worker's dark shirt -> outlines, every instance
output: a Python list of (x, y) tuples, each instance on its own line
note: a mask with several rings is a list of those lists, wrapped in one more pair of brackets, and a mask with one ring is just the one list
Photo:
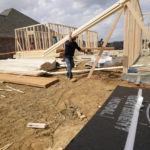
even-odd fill
[(81, 49), (76, 42), (70, 42), (68, 39), (65, 43), (65, 52), (64, 56), (67, 57), (73, 57), (74, 55), (75, 49), (79, 50), (80, 52), (81, 50)]

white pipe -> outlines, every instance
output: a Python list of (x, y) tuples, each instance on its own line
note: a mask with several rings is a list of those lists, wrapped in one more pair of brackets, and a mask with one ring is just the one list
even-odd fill
[(138, 120), (140, 109), (142, 105), (143, 100), (142, 93), (142, 89), (139, 89), (137, 100), (137, 103), (136, 103), (133, 115), (131, 122), (131, 124), (129, 130), (127, 139), (124, 150), (133, 150), (134, 146), (135, 139), (137, 126), (138, 122)]
[[(123, 69), (123, 66), (116, 66), (118, 67), (113, 67), (101, 68), (97, 68), (93, 71), (109, 70), (118, 69)], [(66, 74), (67, 72), (68, 71), (64, 71), (60, 72), (50, 72), (46, 74), (53, 75), (57, 75)], [(92, 69), (86, 69), (82, 70), (73, 70), (72, 73), (77, 73), (88, 72)], [(131, 67), (136, 67), (147, 66), (147, 65), (142, 64), (140, 65), (134, 65)], [(149, 63), (148, 65), (150, 65)]]
[[(101, 68), (97, 68), (93, 71), (107, 70), (120, 69), (124, 68), (122, 67), (124, 66), (119, 66), (117, 67), (113, 67)], [(67, 72), (68, 71), (63, 71), (61, 72), (52, 72), (46, 73), (50, 75), (55, 75), (66, 74)], [(71, 72), (76, 73), (89, 72), (91, 69), (86, 69), (82, 70), (74, 70)]]

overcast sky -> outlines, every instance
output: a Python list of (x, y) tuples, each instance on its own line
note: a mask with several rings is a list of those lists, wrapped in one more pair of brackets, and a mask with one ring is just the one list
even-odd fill
[[(112, 5), (119, 0), (0, 0), (0, 12), (1, 12), (6, 9), (10, 8), (14, 8), (41, 23), (50, 22), (64, 24), (79, 27), (91, 19), (98, 14)], [(92, 29), (98, 32), (99, 36), (99, 40), (101, 38), (105, 38), (112, 24), (115, 15), (97, 25), (93, 28)], [(119, 22), (117, 27), (111, 39), (111, 41), (123, 40), (123, 17), (122, 17)], [(150, 0), (139, 0), (141, 5), (142, 11), (145, 12), (150, 12)]]

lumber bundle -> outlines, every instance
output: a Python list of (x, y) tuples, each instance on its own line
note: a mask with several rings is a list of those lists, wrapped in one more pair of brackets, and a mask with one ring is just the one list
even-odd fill
[(56, 68), (56, 61), (54, 60), (38, 60), (22, 59), (9, 59), (5, 60), (0, 60), (0, 73), (7, 73), (23, 75), (38, 76), (43, 75), (41, 74), (45, 74), (46, 71), (50, 71)]
[(36, 87), (47, 88), (57, 82), (58, 82), (58, 79), (57, 78), (53, 78), (39, 77), (23, 76), (18, 75), (6, 74), (0, 74), (0, 81), (2, 81), (6, 82), (19, 84), (28, 85)]

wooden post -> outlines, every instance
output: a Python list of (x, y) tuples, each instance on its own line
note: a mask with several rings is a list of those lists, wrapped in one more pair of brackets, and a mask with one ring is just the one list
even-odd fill
[(17, 32), (15, 28), (15, 51), (18, 51), (17, 44)]
[(42, 42), (41, 43), (42, 45), (42, 49), (45, 49), (44, 40), (44, 35), (43, 31), (44, 33), (43, 28), (43, 23), (41, 26), (41, 32), (40, 30), (41, 34), (42, 38), (41, 37)]
[(42, 49), (41, 40), (41, 32), (40, 27), (39, 25), (37, 29), (38, 35), (39, 47), (39, 49)]
[(28, 28), (26, 28), (26, 33), (27, 43), (28, 47), (27, 50), (30, 50), (30, 42), (28, 34)]
[(36, 40), (36, 49), (39, 50), (40, 48), (39, 49), (39, 44), (38, 31), (38, 26), (35, 26), (34, 30), (36, 30), (34, 32)]
[(38, 49), (37, 46), (37, 41), (35, 29), (35, 26), (33, 26), (33, 30), (34, 34), (33, 33), (34, 39), (34, 46), (36, 50)]
[(123, 9), (121, 9), (118, 14), (109, 32), (102, 47), (102, 50), (100, 52), (96, 60), (93, 65), (91, 70), (90, 73), (89, 73), (87, 78), (91, 78), (91, 77), (98, 62), (102, 55), (104, 48), (103, 47), (106, 47), (107, 44), (116, 26), (119, 20), (121, 15), (122, 15)]
[(50, 44), (48, 44), (50, 48), (51, 44), (51, 30), (49, 22), (47, 25), (48, 25), (48, 43)]

